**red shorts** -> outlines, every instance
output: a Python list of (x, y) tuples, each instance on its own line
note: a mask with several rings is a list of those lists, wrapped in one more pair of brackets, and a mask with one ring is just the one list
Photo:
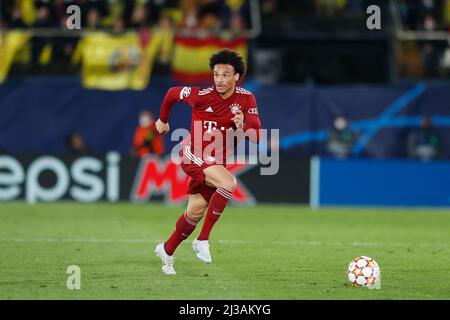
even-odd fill
[(188, 194), (201, 194), (205, 200), (209, 202), (211, 197), (216, 190), (216, 188), (208, 186), (205, 182), (205, 175), (203, 171), (206, 168), (210, 166), (215, 165), (215, 163), (208, 163), (192, 154), (189, 146), (183, 146), (180, 151), (180, 155), (182, 160), (181, 167), (186, 174), (191, 177), (188, 187)]

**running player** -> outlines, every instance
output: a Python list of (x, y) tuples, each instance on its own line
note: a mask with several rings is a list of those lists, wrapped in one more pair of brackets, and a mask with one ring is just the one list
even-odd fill
[(209, 236), (214, 225), (222, 214), (236, 187), (238, 181), (226, 168), (226, 159), (234, 150), (229, 148), (230, 144), (226, 137), (230, 130), (238, 137), (247, 137), (251, 142), (259, 143), (259, 131), (261, 127), (255, 97), (249, 91), (237, 86), (237, 82), (245, 75), (246, 66), (241, 56), (234, 51), (228, 49), (224, 49), (211, 56), (209, 64), (214, 76), (214, 86), (206, 88), (190, 87), (173, 87), (168, 90), (162, 104), (159, 118), (155, 125), (159, 133), (167, 133), (170, 129), (168, 121), (170, 111), (175, 102), (188, 103), (192, 108), (192, 116), (191, 133), (180, 152), (182, 170), (191, 177), (188, 189), (188, 203), (186, 211), (177, 220), (174, 231), (166, 241), (157, 245), (155, 252), (162, 260), (162, 271), (166, 274), (176, 274), (173, 265), (174, 259), (173, 254), (179, 244), (189, 236), (207, 211), (203, 225), (199, 235), (192, 243), (192, 247), (198, 259), (206, 263), (212, 263), (209, 247)]

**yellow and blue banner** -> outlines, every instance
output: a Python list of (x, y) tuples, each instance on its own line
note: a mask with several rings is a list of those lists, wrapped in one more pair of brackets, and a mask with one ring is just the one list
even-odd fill
[(79, 45), (79, 50), (81, 50), (82, 68), (82, 77), (84, 87), (93, 89), (116, 90), (131, 89), (138, 90), (142, 90), (146, 88), (148, 84), (154, 61), (162, 42), (162, 36), (160, 32), (154, 32), (150, 40), (146, 46), (142, 45), (138, 33), (127, 33), (120, 35), (113, 35), (101, 32), (92, 32), (84, 36)]

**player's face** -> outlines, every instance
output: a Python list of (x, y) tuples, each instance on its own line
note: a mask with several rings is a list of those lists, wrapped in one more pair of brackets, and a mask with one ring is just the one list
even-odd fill
[(224, 64), (218, 64), (214, 66), (214, 80), (217, 91), (222, 94), (231, 91), (229, 90), (234, 90), (236, 83), (239, 79), (239, 74), (235, 73), (234, 67), (232, 65)]

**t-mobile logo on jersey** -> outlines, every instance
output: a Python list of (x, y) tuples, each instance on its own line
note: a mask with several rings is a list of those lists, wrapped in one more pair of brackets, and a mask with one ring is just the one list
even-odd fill
[(213, 121), (203, 121), (203, 128), (208, 130), (205, 131), (210, 134), (215, 132), (213, 131), (215, 130), (219, 130), (223, 131), (229, 129), (233, 129), (223, 126), (219, 127), (217, 126), (217, 122)]
[[(180, 150), (183, 146), (179, 143), (173, 148), (171, 154), (172, 161), (179, 164), (184, 163), (189, 163), (193, 162), (200, 166), (208, 159), (214, 159), (215, 164), (261, 164), (260, 171), (261, 175), (274, 175), (278, 173), (279, 169), (279, 129), (258, 129), (249, 128), (244, 131), (231, 128), (218, 128), (216, 121), (194, 121), (192, 134), (189, 138), (190, 143), (194, 150), (187, 157), (180, 157)], [(185, 129), (175, 129), (171, 135), (171, 141), (179, 142), (189, 136), (190, 132)]]
[(204, 121), (204, 123), (203, 127), (208, 130), (206, 131), (211, 133), (213, 129), (215, 129), (217, 125), (217, 122), (215, 121)]

